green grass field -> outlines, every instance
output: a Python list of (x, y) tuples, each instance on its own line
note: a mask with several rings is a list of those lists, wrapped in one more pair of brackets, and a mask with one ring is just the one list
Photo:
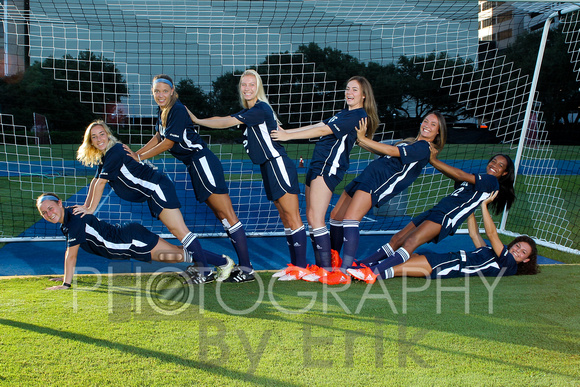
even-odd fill
[(325, 287), (317, 283), (271, 281), (271, 273), (260, 273), (260, 281), (247, 284), (209, 284), (201, 287), (177, 287), (168, 274), (162, 277), (134, 276), (105, 277), (81, 276), (74, 290), (48, 291), (43, 289), (54, 284), (46, 278), (20, 278), (0, 280), (0, 385), (76, 385), (210, 385), (214, 386), (249, 385), (289, 386), (314, 385), (502, 385), (533, 386), (576, 385), (580, 382), (580, 296), (580, 265), (544, 266), (540, 275), (484, 280), (478, 277), (432, 281), (399, 278), (373, 284), (354, 283), (348, 288)]

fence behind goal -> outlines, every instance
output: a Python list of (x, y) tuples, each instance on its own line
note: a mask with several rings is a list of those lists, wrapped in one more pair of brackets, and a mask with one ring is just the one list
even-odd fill
[[(383, 85), (384, 70), (403, 56), (428, 79), (438, 81), (439, 89), (432, 98), (449, 98), (471, 114), (468, 121), (487, 125), (487, 133), (466, 129), (471, 144), (453, 137), (464, 133), (456, 127), (439, 158), (471, 173), (483, 173), (487, 160), (495, 153), (504, 152), (519, 162), (516, 189), (518, 200), (505, 219), (496, 218), (505, 233), (526, 234), (553, 247), (579, 252), (579, 147), (551, 144), (531, 79), (505, 59), (494, 45), (484, 45), (478, 36), (480, 5), (472, 1), (371, 1), (354, 3), (345, 1), (230, 1), (76, 0), (29, 0), (29, 11), (18, 1), (0, 4), (4, 14), (5, 69), (20, 57), (22, 46), (28, 47), (31, 63), (38, 61), (84, 103), (92, 107), (95, 117), (104, 117), (122, 140), (136, 150), (152, 136), (152, 119), (157, 108), (150, 94), (152, 76), (165, 72), (177, 82), (188, 79), (208, 95), (217, 88), (215, 82), (225, 74), (256, 67), (264, 77), (267, 92), (275, 111), (288, 129), (321, 121), (344, 107), (344, 85), (336, 79), (350, 78), (349, 68), (332, 68), (308, 55), (303, 48), (312, 44), (351, 55), (354, 63), (363, 64), (379, 101), (387, 101), (401, 85)], [(41, 192), (54, 192), (64, 197), (66, 205), (83, 204), (94, 171), (75, 162), (75, 152), (82, 139), (83, 127), (68, 141), (53, 141), (60, 128), (45, 126), (40, 110), (32, 128), (1, 109), (0, 190), (3, 215), (0, 219), (0, 241), (61, 237), (59, 229), (39, 218), (33, 201)], [(241, 130), (225, 140), (208, 130), (201, 133), (223, 163), (234, 208), (250, 235), (275, 235), (284, 232), (276, 209), (265, 197), (258, 167), (251, 164), (240, 143)], [(361, 223), (361, 230), (368, 233), (391, 233), (403, 227), (413, 216), (429, 208), (453, 190), (453, 183), (428, 166), (414, 184), (385, 207), (371, 210)], [(153, 164), (175, 181), (187, 225), (200, 235), (224, 235), (222, 226), (206, 206), (196, 202), (185, 166), (168, 154), (153, 159)], [(160, 235), (170, 235), (160, 222), (150, 217), (146, 205), (120, 201), (112, 191), (106, 191), (96, 215), (110, 222), (138, 221)], [(413, 118), (424, 110), (410, 92), (402, 109), (394, 111), (380, 105), (382, 125), (376, 139), (395, 140), (414, 127)], [(374, 156), (356, 146), (352, 151), (350, 171), (336, 191), (331, 206), (335, 203), (343, 187), (366, 167)], [(299, 170), (301, 183), (314, 146), (312, 142), (284, 144)], [(576, 12), (565, 12), (557, 19), (563, 23), (573, 60), (578, 60)], [(536, 9), (548, 15), (566, 7), (553, 3), (535, 3)], [(502, 2), (516, 16), (530, 14), (526, 7), (517, 2)], [(112, 86), (121, 90), (111, 103), (103, 90)], [(202, 105), (189, 105), (193, 112), (200, 110)], [(520, 19), (513, 17), (513, 30)], [(306, 205), (301, 195), (301, 213)]]

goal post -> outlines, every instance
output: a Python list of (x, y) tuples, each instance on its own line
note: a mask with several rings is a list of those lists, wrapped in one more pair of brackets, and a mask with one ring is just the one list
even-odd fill
[[(544, 37), (549, 37), (551, 20), (562, 24), (577, 75), (579, 54), (578, 7), (548, 2), (401, 1), (270, 1), (52, 0), (2, 1), (4, 56), (3, 94), (10, 96), (0, 101), (0, 196), (3, 214), (0, 218), (0, 242), (61, 238), (58, 228), (40, 219), (33, 202), (41, 192), (56, 192), (70, 205), (82, 203), (95, 169), (82, 167), (74, 158), (83, 133), (92, 118), (104, 118), (122, 141), (136, 150), (152, 137), (156, 106), (151, 95), (151, 80), (155, 74), (166, 73), (183, 86), (182, 100), (197, 114), (229, 114), (237, 112), (235, 85), (240, 72), (251, 67), (261, 72), (272, 107), (288, 129), (325, 120), (344, 107), (344, 82), (353, 74), (368, 77), (378, 102), (381, 124), (376, 140), (392, 141), (417, 134), (419, 117), (433, 106), (442, 108), (450, 123), (448, 142), (439, 158), (470, 173), (483, 173), (486, 161), (495, 153), (507, 153), (517, 164), (516, 202), (510, 211), (495, 219), (501, 232), (508, 235), (528, 234), (543, 245), (580, 254), (579, 146), (552, 142), (536, 84), (546, 65), (540, 50), (534, 76), (529, 76), (503, 53), (509, 43), (537, 18), (544, 18)], [(222, 162), (234, 208), (250, 236), (284, 235), (277, 208), (265, 198), (259, 168), (251, 163), (241, 144), (241, 129), (218, 131), (203, 130), (201, 134)], [(401, 211), (371, 210), (360, 224), (362, 233), (377, 235), (397, 232), (415, 215), (430, 208), (453, 190), (453, 183), (428, 165), (405, 194)], [(185, 166), (168, 154), (152, 159), (153, 166), (167, 174), (176, 186), (187, 226), (200, 236), (226, 235), (210, 209), (195, 199)], [(145, 205), (121, 201), (112, 191), (106, 190), (97, 214), (102, 219), (113, 223), (135, 221), (166, 238), (172, 236), (160, 222), (151, 218)], [(306, 141), (283, 144), (298, 167), (301, 189), (315, 142)], [(375, 158), (371, 153), (354, 146), (350, 169), (334, 194), (331, 206), (335, 204), (343, 188)], [(39, 142), (25, 108), (47, 118), (51, 143)], [(50, 80), (52, 96), (31, 92), (33, 79)], [(304, 195), (300, 196), (301, 215), (306, 223)]]

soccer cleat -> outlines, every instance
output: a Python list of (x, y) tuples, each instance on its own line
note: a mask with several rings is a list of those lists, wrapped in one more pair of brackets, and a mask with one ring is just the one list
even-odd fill
[(230, 275), (235, 265), (234, 261), (228, 256), (227, 255), (223, 255), (227, 262), (223, 265), (217, 267), (216, 269), (218, 273), (218, 277), (215, 279), (219, 282), (222, 282), (227, 279)]
[(351, 268), (347, 269), (347, 272), (354, 277), (358, 279), (367, 283), (372, 284), (376, 281), (377, 275), (367, 266), (363, 264), (358, 268)]
[(341, 267), (342, 263), (342, 260), (339, 255), (339, 252), (333, 249), (331, 249), (331, 264), (332, 268), (337, 268)]
[(302, 279), (305, 275), (307, 275), (311, 273), (307, 268), (302, 268), (297, 266), (293, 266), (293, 268), (289, 269), (288, 267), (287, 272), (288, 273), (283, 276), (278, 278), (279, 281), (291, 281), (298, 280)]
[(185, 282), (184, 280), (184, 284), (204, 284), (214, 282), (216, 278), (214, 272), (212, 271), (205, 275), (203, 275), (198, 271), (196, 276), (190, 276)]
[(277, 272), (272, 275), (272, 277), (278, 278), (276, 277), (281, 277), (289, 273), (289, 271), (295, 269), (293, 268), (297, 267), (291, 264), (288, 264), (288, 267)]
[(225, 280), (222, 282), (238, 283), (251, 282), (255, 280), (254, 271), (255, 270), (253, 270), (249, 272), (245, 272), (236, 265), (236, 267), (232, 271), (229, 277)]
[(326, 276), (330, 273), (329, 272), (323, 268), (314, 265), (309, 268), (311, 272), (311, 273), (306, 275), (302, 277), (302, 281), (303, 280), (310, 282), (319, 282), (320, 278)]
[(338, 269), (335, 269), (335, 270), (331, 272), (326, 276), (319, 279), (319, 282), (329, 285), (333, 285), (348, 284), (351, 282), (351, 277)]
[(196, 265), (189, 265), (186, 269), (186, 270), (179, 274), (184, 279), (183, 284), (185, 284), (192, 283), (190, 279), (198, 277), (200, 274), (198, 270), (195, 266)]

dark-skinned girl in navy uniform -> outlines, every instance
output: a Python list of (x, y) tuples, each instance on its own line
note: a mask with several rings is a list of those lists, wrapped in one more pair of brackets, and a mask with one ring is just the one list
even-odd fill
[(168, 75), (161, 74), (154, 77), (152, 84), (152, 91), (154, 99), (158, 106), (158, 114), (156, 128), (156, 133), (150, 141), (140, 149), (134, 153), (127, 147), (128, 152), (135, 160), (140, 161), (156, 156), (167, 151), (186, 165), (197, 200), (201, 203), (206, 203), (213, 212), (224, 228), (238, 256), (239, 265), (234, 268), (230, 277), (225, 282), (248, 282), (254, 280), (254, 272), (250, 261), (245, 231), (233, 208), (230, 197), (221, 162), (209, 148), (195, 129), (187, 110), (179, 99), (172, 80)]
[(514, 187), (515, 171), (513, 162), (509, 156), (504, 154), (497, 154), (488, 161), (485, 174), (472, 174), (448, 165), (437, 159), (437, 151), (432, 149), (430, 163), (445, 175), (455, 181), (455, 192), (441, 200), (435, 207), (413, 218), (411, 222), (391, 238), (390, 242), (384, 245), (369, 257), (359, 262), (366, 264), (372, 264), (382, 260), (376, 269), (382, 272), (388, 268), (403, 263), (408, 260), (417, 247), (429, 242), (438, 243), (449, 235), (453, 235), (457, 229), (477, 208), (484, 201), (494, 192), (498, 191), (497, 197), (491, 205), (497, 215), (505, 208), (509, 209), (515, 199)]
[(37, 208), (43, 218), (47, 221), (54, 224), (60, 223), (62, 232), (66, 239), (67, 246), (65, 256), (63, 284), (48, 288), (48, 290), (70, 289), (74, 274), (79, 248), (89, 253), (114, 260), (122, 260), (133, 259), (145, 262), (156, 261), (169, 263), (186, 262), (189, 254), (185, 254), (183, 248), (172, 244), (161, 238), (138, 223), (111, 224), (101, 220), (92, 214), (74, 214), (72, 207), (64, 207), (59, 197), (53, 193), (44, 193), (37, 198)]
[[(340, 270), (333, 273), (337, 283), (349, 283), (346, 269), (352, 265), (356, 256), (359, 240), (359, 223), (373, 206), (380, 207), (413, 183), (430, 160), (431, 147), (439, 151), (444, 147), (447, 135), (446, 122), (444, 117), (438, 112), (428, 112), (421, 123), (418, 135), (414, 138), (407, 139), (395, 145), (383, 144), (365, 136), (366, 123), (362, 122), (357, 131), (358, 138), (357, 142), (360, 147), (382, 156), (369, 164), (362, 173), (351, 182), (345, 189), (331, 214), (331, 221), (334, 226), (331, 230), (333, 242), (343, 244), (342, 263)], [(332, 247), (340, 252), (340, 245)]]
[(89, 190), (84, 205), (74, 206), (73, 214), (93, 214), (97, 208), (107, 182), (121, 199), (131, 202), (147, 202), (152, 216), (160, 220), (176, 238), (180, 240), (185, 250), (201, 268), (201, 272), (192, 271), (191, 283), (207, 283), (215, 280), (215, 273), (208, 267), (208, 263), (218, 267), (219, 275), (217, 279), (221, 281), (229, 277), (234, 265), (233, 261), (228, 257), (206, 252), (202, 249), (199, 241), (186, 225), (180, 210), (181, 206), (173, 184), (169, 178), (146, 164), (135, 161), (127, 152), (123, 145), (113, 136), (111, 131), (104, 121), (96, 120), (91, 123), (85, 131), (83, 143), (77, 151), (77, 159), (84, 165), (90, 167), (97, 166), (96, 174), (90, 183)]
[(326, 215), (336, 186), (342, 181), (349, 166), (349, 156), (357, 137), (356, 129), (361, 119), (368, 120), (368, 130), (365, 135), (371, 139), (379, 123), (376, 103), (371, 85), (365, 77), (355, 76), (348, 80), (345, 91), (345, 98), (346, 108), (340, 111), (330, 118), (318, 123), (300, 128), (283, 130), (282, 128), (271, 133), (273, 139), (283, 141), (301, 139), (320, 138), (315, 146), (311, 160), (309, 164), (305, 182), (306, 212), (309, 228), (309, 232), (315, 255), (316, 265), (310, 267), (306, 270), (294, 270), (288, 267), (284, 275), (284, 279), (303, 279), (309, 281), (318, 281), (331, 284), (334, 278), (327, 275), (332, 266), (331, 243), (330, 234), (326, 225)]
[(239, 89), (240, 102), (244, 109), (237, 113), (230, 116), (199, 119), (190, 112), (193, 122), (204, 127), (218, 129), (223, 129), (244, 124), (246, 127), (244, 131), (244, 146), (252, 162), (259, 165), (266, 193), (267, 199), (273, 201), (279, 212), (284, 228), (290, 252), (291, 266), (306, 268), (306, 232), (300, 216), (298, 196), (300, 192), (296, 167), (293, 161), (288, 157), (284, 147), (270, 138), (270, 133), (277, 129), (278, 121), (268, 101), (260, 75), (254, 70), (247, 70), (240, 76)]
[(493, 201), (497, 195), (497, 190), (481, 203), (481, 208), (485, 232), (492, 246), (487, 245), (479, 233), (479, 228), (473, 212), (467, 219), (469, 234), (477, 250), (467, 252), (463, 250), (444, 254), (434, 253), (413, 254), (408, 261), (382, 270), (379, 265), (363, 266), (356, 268), (349, 268), (348, 272), (354, 277), (369, 283), (374, 283), (376, 279), (387, 279), (399, 276), (438, 278), (448, 278), (479, 275), (494, 277), (501, 276), (538, 274), (537, 255), (537, 248), (535, 242), (529, 236), (520, 236), (516, 238), (505, 247), (498, 236), (497, 230), (487, 207), (489, 203)]

